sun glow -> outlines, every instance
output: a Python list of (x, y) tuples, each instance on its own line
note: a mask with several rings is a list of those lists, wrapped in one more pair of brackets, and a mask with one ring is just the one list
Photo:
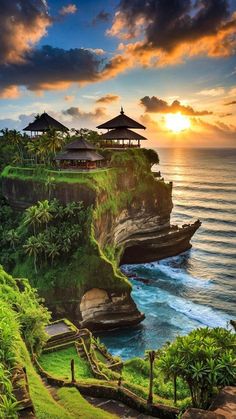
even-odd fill
[(170, 130), (177, 133), (190, 128), (191, 124), (189, 118), (179, 112), (175, 114), (167, 114), (165, 117), (165, 119), (166, 127)]

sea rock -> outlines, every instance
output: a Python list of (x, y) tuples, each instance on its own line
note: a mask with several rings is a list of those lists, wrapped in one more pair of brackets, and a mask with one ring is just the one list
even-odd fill
[(93, 288), (85, 293), (81, 299), (80, 308), (82, 319), (81, 326), (86, 327), (92, 330), (112, 329), (118, 326), (128, 326), (136, 324), (140, 322), (145, 318), (144, 314), (139, 312), (135, 304), (128, 293), (122, 293), (119, 295), (115, 293), (109, 293), (103, 289)]

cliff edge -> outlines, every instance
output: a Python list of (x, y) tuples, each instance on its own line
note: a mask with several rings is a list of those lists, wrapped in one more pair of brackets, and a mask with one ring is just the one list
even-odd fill
[(199, 221), (191, 225), (171, 226), (170, 217), (173, 205), (172, 200), (172, 183), (166, 183), (163, 179), (154, 177), (146, 149), (134, 149), (114, 153), (109, 168), (82, 173), (70, 171), (37, 170), (29, 168), (6, 167), (2, 174), (3, 194), (13, 208), (23, 210), (40, 200), (57, 198), (62, 204), (74, 201), (83, 201), (86, 206), (91, 208), (91, 217), (85, 245), (74, 252), (69, 261), (58, 260), (55, 265), (42, 268), (35, 274), (32, 261), (27, 259), (19, 260), (15, 268), (14, 274), (29, 277), (33, 285), (38, 288), (55, 317), (66, 315), (74, 321), (92, 329), (106, 329), (137, 324), (144, 319), (144, 314), (140, 313), (131, 297), (132, 288), (128, 280), (118, 268), (121, 263), (149, 262), (178, 254), (190, 248), (190, 239), (200, 225)]

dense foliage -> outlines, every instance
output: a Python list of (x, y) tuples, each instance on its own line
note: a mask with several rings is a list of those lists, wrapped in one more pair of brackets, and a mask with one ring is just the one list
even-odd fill
[(99, 132), (84, 128), (77, 130), (71, 130), (75, 132), (71, 137), (69, 134), (61, 133), (52, 128), (42, 134), (32, 138), (26, 134), (21, 134), (21, 132), (14, 130), (10, 130), (6, 129), (1, 130), (0, 143), (0, 171), (8, 164), (12, 164), (28, 166), (41, 165), (44, 167), (55, 167), (56, 164), (55, 159), (55, 155), (62, 150), (67, 143), (72, 141), (79, 136), (83, 136), (87, 140), (99, 147)]
[(179, 337), (171, 344), (163, 348), (159, 353), (158, 367), (168, 378), (172, 378), (175, 384), (177, 378), (181, 378), (189, 388), (193, 406), (203, 408), (207, 407), (210, 399), (217, 390), (225, 386), (231, 385), (235, 385), (236, 381), (236, 335), (230, 331), (222, 328), (208, 329), (210, 328), (202, 328), (192, 331), (188, 336)]
[(46, 340), (45, 325), (49, 323), (50, 315), (46, 308), (42, 306), (37, 294), (36, 290), (31, 288), (27, 280), (16, 280), (6, 273), (0, 265), (0, 417), (16, 417), (17, 405), (13, 392), (11, 381), (12, 368), (19, 362), (19, 344), (22, 337), (25, 341), (28, 349), (31, 354), (40, 353), (42, 346)]
[(33, 259), (36, 274), (39, 266), (54, 264), (59, 257), (63, 256), (64, 260), (69, 257), (83, 240), (90, 210), (84, 208), (82, 203), (71, 202), (64, 206), (55, 200), (49, 202), (48, 200), (42, 201), (26, 209), (23, 215), (20, 219), (14, 218), (13, 213), (6, 203), (0, 210), (0, 215), (2, 222), (2, 226), (0, 232), (0, 238), (3, 251), (1, 255), (1, 261), (4, 265), (9, 266), (15, 261), (22, 259), (26, 256)]

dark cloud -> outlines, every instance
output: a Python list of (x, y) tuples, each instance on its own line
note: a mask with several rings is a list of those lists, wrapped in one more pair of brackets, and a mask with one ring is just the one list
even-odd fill
[(17, 119), (8, 118), (2, 119), (0, 119), (0, 129), (9, 128), (7, 129), (12, 129), (21, 130), (27, 125), (34, 120), (35, 116), (35, 114), (28, 114), (30, 115), (24, 114), (20, 114)]
[(45, 1), (41, 0), (1, 0), (0, 27), (0, 37), (1, 41), (0, 46), (0, 64), (10, 63), (22, 61), (26, 52), (30, 51), (35, 44), (45, 35), (47, 27), (51, 24), (51, 20), (48, 14), (47, 6)]
[(144, 62), (148, 54), (152, 53), (149, 57), (150, 62), (154, 60), (153, 53), (154, 51), (159, 53), (159, 58), (164, 62), (167, 56), (173, 58), (196, 55), (204, 53), (213, 56), (222, 56), (231, 55), (235, 53), (236, 39), (235, 35), (236, 19), (235, 14), (230, 15), (229, 0), (198, 0), (194, 1), (188, 0), (121, 0), (111, 28), (107, 34), (125, 39), (137, 38), (138, 42), (129, 44), (126, 49), (130, 53), (137, 56)]
[(63, 114), (71, 116), (74, 121), (78, 121), (89, 122), (89, 121), (96, 120), (105, 116), (106, 116), (106, 114), (104, 108), (100, 107), (97, 108), (93, 111), (88, 112), (84, 111), (77, 107), (71, 107), (67, 109), (62, 111)]
[(98, 79), (100, 74), (100, 67), (102, 59), (91, 51), (84, 49), (74, 49), (66, 50), (49, 46), (45, 46), (40, 49), (35, 50), (25, 55), (25, 61), (23, 62), (0, 66), (0, 90), (12, 85), (25, 86), (31, 90), (66, 88), (70, 83), (75, 82), (81, 83), (94, 81)]
[(104, 9), (102, 10), (94, 17), (92, 21), (92, 25), (94, 25), (94, 26), (102, 22), (107, 22), (109, 21), (111, 16), (109, 12), (106, 12)]
[(223, 104), (226, 106), (236, 104), (236, 100), (230, 102)]
[(108, 94), (104, 96), (103, 96), (95, 101), (97, 102), (95, 103), (101, 103), (108, 104), (118, 100), (120, 97), (120, 96), (112, 94)]
[(230, 113), (224, 113), (220, 114), (220, 117), (224, 118), (225, 117), (231, 116), (234, 114)]
[(145, 107), (145, 111), (147, 112), (160, 113), (174, 113), (181, 112), (182, 114), (191, 116), (195, 115), (199, 116), (212, 114), (213, 113), (206, 110), (200, 111), (195, 111), (192, 107), (188, 106), (181, 105), (181, 103), (177, 100), (173, 101), (170, 105), (165, 101), (154, 96), (152, 97), (146, 96), (140, 99), (141, 104)]

